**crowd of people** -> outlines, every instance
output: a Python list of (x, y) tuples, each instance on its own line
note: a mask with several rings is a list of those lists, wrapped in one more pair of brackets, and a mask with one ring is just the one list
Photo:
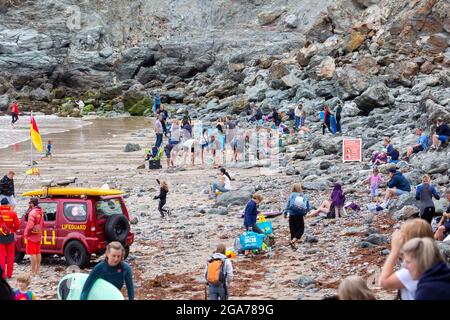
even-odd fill
[[(437, 241), (443, 241), (450, 236), (450, 205), (442, 215), (436, 214), (433, 198), (440, 200), (440, 194), (429, 175), (423, 175), (422, 183), (415, 187), (415, 199), (420, 202), (419, 218), (406, 221), (392, 234), (391, 249), (383, 267), (379, 284), (381, 288), (388, 290), (398, 290), (398, 298), (404, 300), (421, 300), (450, 299), (450, 270), (438, 248)], [(250, 151), (250, 132), (239, 128), (239, 120), (231, 116), (218, 119), (214, 128), (202, 127), (197, 132), (188, 111), (184, 113), (182, 119), (171, 118), (159, 99), (155, 99), (154, 111), (157, 116), (155, 127), (156, 141), (153, 148), (164, 149), (168, 167), (175, 166), (179, 155), (184, 156), (183, 165), (188, 159), (193, 167), (198, 155), (203, 166), (208, 156), (212, 156), (212, 166), (218, 169), (218, 180), (210, 186), (209, 198), (213, 199), (222, 193), (231, 192), (233, 180), (225, 168), (227, 145), (231, 151), (231, 161), (248, 160)], [(3, 297), (20, 300), (35, 300), (35, 295), (28, 289), (33, 277), (40, 275), (41, 254), (40, 250), (44, 221), (38, 198), (30, 198), (24, 235), (26, 242), (26, 253), (30, 255), (31, 270), (29, 275), (21, 275), (16, 278), (17, 290), (13, 291), (6, 280), (13, 277), (14, 259), (14, 235), (20, 224), (15, 208), (14, 172), (10, 171), (0, 181), (0, 292)], [(287, 243), (293, 250), (297, 249), (305, 231), (305, 216), (322, 215), (329, 219), (339, 219), (346, 216), (346, 197), (342, 183), (335, 182), (328, 198), (314, 210), (300, 183), (293, 184), (284, 208), (284, 215), (288, 220), (290, 234)], [(379, 166), (388, 163), (397, 164), (400, 160), (400, 153), (391, 143), (390, 137), (383, 140), (384, 150), (374, 153), (371, 159), (372, 173), (361, 182), (369, 186), (370, 199), (382, 209), (388, 209), (394, 198), (407, 194), (412, 195), (413, 189), (410, 182), (398, 168), (390, 168), (386, 180), (379, 171)], [(284, 134), (295, 135), (307, 134), (310, 130), (306, 125), (306, 114), (301, 103), (292, 107), (284, 115), (275, 108), (266, 116), (259, 107), (254, 103), (249, 121), (254, 124), (256, 135), (255, 158), (259, 159), (270, 154), (274, 129), (281, 138)], [(100, 277), (120, 289), (126, 284), (129, 299), (134, 300), (134, 287), (131, 267), (124, 261), (125, 250), (121, 243), (111, 241), (106, 248), (105, 259), (94, 267), (85, 283), (80, 300), (86, 300), (94, 283)], [(229, 299), (233, 270), (232, 261), (226, 256), (226, 246), (221, 243), (207, 261), (204, 274), (208, 287), (208, 300)], [(416, 129), (417, 143), (406, 149), (403, 160), (408, 161), (415, 154), (446, 147), (450, 136), (450, 127), (439, 117), (436, 122), (436, 133), (430, 136), (421, 128)], [(340, 284), (336, 298), (342, 300), (375, 300), (375, 295), (362, 277), (351, 276), (344, 279)], [(256, 222), (260, 213), (259, 208), (265, 197), (259, 192), (253, 194), (244, 208), (243, 231), (264, 234)], [(329, 105), (324, 106), (322, 114), (322, 135), (328, 131), (334, 134), (342, 133), (341, 122), (342, 104), (338, 104), (333, 114)], [(162, 218), (170, 214), (170, 210), (164, 209), (169, 191), (169, 182), (157, 180), (161, 192), (153, 200), (159, 200), (158, 210)], [(51, 156), (52, 141), (48, 141), (47, 156)], [(385, 185), (386, 189), (382, 202), (379, 192)], [(450, 202), (450, 187), (445, 194)], [(12, 118), (12, 125), (17, 119), (17, 115)]]

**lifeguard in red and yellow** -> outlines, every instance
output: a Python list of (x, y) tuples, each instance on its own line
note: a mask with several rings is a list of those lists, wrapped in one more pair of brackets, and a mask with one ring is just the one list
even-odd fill
[(14, 261), (15, 249), (15, 240), (14, 233), (18, 230), (20, 226), (20, 222), (17, 216), (16, 212), (12, 211), (6, 198), (1, 200), (0, 211), (0, 267), (3, 271), (2, 276), (5, 278), (11, 278), (13, 274)]

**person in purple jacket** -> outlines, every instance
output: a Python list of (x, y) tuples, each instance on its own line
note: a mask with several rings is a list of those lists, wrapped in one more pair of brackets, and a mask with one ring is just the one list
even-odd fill
[(337, 218), (342, 217), (343, 212), (345, 215), (344, 203), (345, 205), (345, 195), (342, 189), (342, 187), (339, 183), (335, 183), (333, 191), (331, 195), (331, 206), (334, 207), (335, 211), (335, 217)]

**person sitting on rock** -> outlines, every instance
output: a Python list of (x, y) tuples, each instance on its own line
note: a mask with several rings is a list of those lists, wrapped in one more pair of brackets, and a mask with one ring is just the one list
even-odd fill
[(391, 144), (391, 140), (389, 138), (385, 137), (383, 141), (383, 146), (385, 147), (385, 151), (386, 155), (390, 157), (389, 163), (397, 163), (399, 159), (399, 154), (398, 150), (394, 148), (395, 147)]
[(216, 191), (222, 192), (227, 192), (231, 190), (231, 177), (225, 168), (220, 168), (219, 172), (220, 178), (220, 179), (219, 183), (215, 182), (211, 185), (211, 192), (209, 196), (210, 200), (214, 198), (216, 194)]
[(420, 128), (418, 128), (416, 132), (419, 137), (418, 139), (418, 143), (412, 147), (408, 147), (407, 152), (405, 159), (408, 162), (411, 156), (411, 155), (417, 153), (421, 151), (425, 151), (427, 147), (428, 139), (428, 135)]
[(424, 175), (422, 179), (422, 184), (419, 184), (416, 189), (416, 197), (415, 195), (416, 200), (420, 200), (420, 217), (426, 221), (431, 224), (433, 218), (435, 213), (435, 208), (434, 203), (432, 199), (434, 195), (436, 200), (439, 200), (440, 198), (439, 194), (434, 186), (430, 185), (431, 179), (429, 175)]
[(424, 220), (416, 218), (408, 221), (401, 225), (400, 229), (395, 231), (392, 236), (391, 246), (391, 250), (384, 264), (380, 277), (380, 286), (386, 290), (399, 290), (399, 298), (402, 300), (414, 300), (418, 280), (413, 280), (411, 275), (407, 269), (403, 267), (396, 271), (395, 272), (395, 267), (400, 257), (400, 252), (402, 245), (411, 239), (427, 237), (433, 239), (433, 234), (431, 225)]
[(410, 194), (411, 190), (410, 182), (403, 176), (401, 172), (397, 171), (395, 168), (390, 168), (389, 173), (390, 180), (387, 184), (388, 189), (387, 189), (383, 204), (380, 206), (387, 209), (389, 205), (392, 198), (396, 196), (400, 196), (404, 194)]
[(270, 117), (274, 123), (276, 128), (280, 125), (282, 121), (282, 117), (281, 113), (278, 112), (276, 108), (273, 108), (272, 111), (272, 113)]
[(444, 122), (442, 118), (438, 118), (437, 120), (437, 124), (436, 133), (432, 138), (433, 142), (431, 148), (432, 149), (438, 149), (441, 145), (442, 144), (447, 144), (449, 140), (450, 136), (450, 127), (445, 123)]
[(320, 214), (320, 213), (324, 213), (326, 217), (330, 212), (332, 212), (334, 213), (334, 207), (331, 206), (331, 201), (328, 200), (324, 200), (318, 209), (312, 210), (309, 215), (310, 216), (316, 216)]
[(406, 242), (403, 246), (401, 252), (403, 255), (403, 263), (410, 273), (413, 280), (418, 280), (415, 296), (415, 300), (450, 300), (450, 270), (438, 247), (436, 241), (427, 237), (422, 238), (414, 238)]
[(339, 300), (376, 300), (376, 299), (372, 291), (368, 287), (365, 280), (358, 276), (349, 276), (342, 281), (339, 286), (338, 291)]
[[(450, 235), (450, 204), (445, 212), (443, 213), (442, 217), (439, 222), (434, 237), (437, 240), (442, 241), (447, 237)], [(449, 202), (450, 202), (450, 189), (449, 187), (446, 191), (446, 197)]]
[(381, 152), (374, 152), (372, 155), (371, 162), (373, 167), (378, 166), (384, 164), (386, 164), (388, 160), (387, 154), (383, 151)]
[(257, 217), (259, 213), (258, 209), (258, 205), (262, 202), (263, 198), (261, 194), (255, 193), (246, 205), (244, 212), (244, 226), (247, 232), (248, 231), (252, 231), (263, 235), (263, 231), (257, 226)]

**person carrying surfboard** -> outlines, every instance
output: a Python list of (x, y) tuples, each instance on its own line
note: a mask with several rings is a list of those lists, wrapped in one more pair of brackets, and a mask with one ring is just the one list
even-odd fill
[(126, 285), (129, 300), (134, 300), (134, 288), (132, 276), (132, 269), (125, 261), (124, 263), (125, 250), (121, 243), (116, 241), (113, 241), (107, 245), (105, 255), (105, 260), (97, 264), (91, 272), (85, 282), (80, 298), (80, 300), (87, 300), (90, 291), (97, 279), (102, 279), (111, 283), (120, 291), (125, 282)]

